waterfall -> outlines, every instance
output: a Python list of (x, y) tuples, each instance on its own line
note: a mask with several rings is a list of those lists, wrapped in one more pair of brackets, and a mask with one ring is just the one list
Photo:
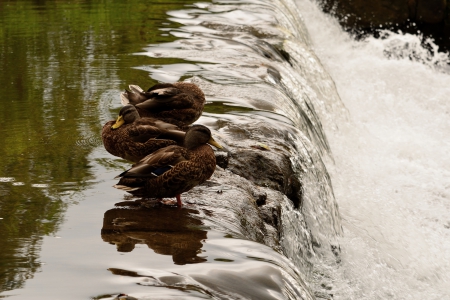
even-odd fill
[[(284, 254), (298, 266), (318, 298), (351, 299), (442, 299), (448, 297), (449, 259), (449, 147), (446, 137), (449, 130), (449, 79), (448, 56), (437, 51), (432, 41), (427, 41), (434, 51), (426, 51), (421, 45), (420, 36), (385, 31), (382, 39), (369, 38), (358, 42), (341, 29), (336, 20), (322, 13), (315, 3), (309, 0), (285, 1), (254, 1), (250, 3), (218, 2), (210, 5), (198, 4), (198, 9), (206, 8), (214, 14), (192, 11), (189, 18), (173, 12), (173, 20), (185, 26), (171, 33), (184, 39), (172, 44), (151, 46), (145, 54), (154, 57), (178, 57), (197, 62), (190, 74), (199, 75), (204, 81), (202, 86), (213, 100), (233, 99), (247, 107), (255, 107), (255, 103), (270, 102), (275, 106), (269, 119), (282, 119), (279, 115), (286, 116), (299, 131), (291, 139), (295, 146), (291, 160), (302, 182), (302, 201), (299, 210), (287, 201), (283, 208), (282, 246)], [(227, 85), (236, 85), (237, 97), (225, 90)], [(211, 112), (205, 117), (222, 118)]]
[(448, 183), (450, 174), (450, 144), (447, 137), (450, 130), (450, 80), (449, 55), (437, 51), (437, 46), (430, 40), (424, 41), (429, 45), (430, 51), (421, 46), (423, 40), (421, 36), (385, 31), (382, 39), (368, 38), (358, 42), (341, 29), (336, 20), (322, 13), (313, 0), (296, 0), (312, 39), (313, 49), (335, 82), (340, 97), (348, 112), (344, 119), (340, 111), (331, 112), (324, 120), (324, 127), (334, 161), (326, 164), (329, 172), (342, 218), (344, 233), (340, 241), (342, 261), (331, 269), (336, 299), (440, 299), (449, 298), (450, 270), (450, 187)]
[(324, 161), (333, 159), (328, 141), (322, 123), (333, 124), (333, 120), (327, 120), (336, 112), (347, 113), (339, 98), (333, 80), (324, 69), (312, 49), (309, 35), (301, 17), (301, 12), (292, 0), (280, 1), (258, 1), (247, 3), (229, 1), (201, 4), (190, 10), (169, 12), (170, 20), (184, 25), (169, 32), (181, 39), (174, 42), (149, 46), (141, 55), (162, 58), (176, 57), (185, 60), (186, 64), (176, 64), (159, 68), (149, 65), (139, 67), (148, 71), (155, 80), (176, 81), (184, 75), (195, 75), (195, 81), (205, 91), (208, 101), (245, 108), (230, 114), (218, 113), (206, 105), (201, 121), (218, 130), (217, 120), (239, 123), (243, 126), (252, 119), (263, 120), (276, 128), (291, 126), (285, 139), (290, 146), (290, 161), (302, 185), (299, 197), (301, 203), (286, 202), (283, 206), (281, 236), (282, 251), (298, 268), (317, 296), (329, 297), (330, 278), (325, 277), (323, 262), (334, 264), (340, 261), (339, 237), (342, 233), (341, 221), (331, 182)]

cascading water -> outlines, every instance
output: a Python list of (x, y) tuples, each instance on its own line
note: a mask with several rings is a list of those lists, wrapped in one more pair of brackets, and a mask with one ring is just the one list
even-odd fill
[(348, 114), (343, 118), (342, 111), (332, 111), (323, 120), (334, 162), (327, 163), (343, 222), (344, 234), (341, 239), (342, 261), (328, 270), (333, 280), (331, 293), (338, 299), (450, 299), (450, 187), (448, 183), (450, 174), (450, 145), (447, 138), (450, 128), (450, 71), (448, 54), (438, 52), (432, 41), (427, 40), (431, 52), (421, 47), (421, 36), (384, 31), (383, 39), (368, 38), (358, 42), (344, 32), (333, 18), (322, 13), (315, 3), (309, 0), (296, 0), (312, 38), (314, 49), (327, 70), (332, 76)]
[[(288, 1), (241, 3), (223, 1), (209, 5), (198, 4), (198, 9), (181, 12), (170, 12), (171, 20), (185, 25), (170, 33), (183, 38), (173, 43), (150, 46), (143, 54), (152, 57), (175, 57), (194, 62), (188, 69), (190, 74), (199, 76), (197, 82), (210, 100), (220, 102), (226, 99), (234, 105), (256, 109), (245, 117), (253, 118), (260, 114), (268, 122), (277, 122), (276, 127), (282, 128), (284, 123), (292, 123), (298, 130), (292, 130), (289, 139), (293, 146), (290, 159), (302, 183), (300, 210), (294, 208), (290, 202), (286, 202), (283, 209), (282, 232), (281, 244), (285, 255), (295, 263), (318, 296), (328, 297), (329, 279), (323, 275), (323, 269), (319, 263), (323, 260), (335, 261), (339, 255), (339, 244), (337, 237), (342, 233), (341, 222), (328, 174), (322, 161), (323, 157), (329, 155), (329, 145), (321, 124), (321, 118), (328, 118), (332, 112), (345, 111), (336, 92), (333, 81), (323, 69), (315, 54), (311, 51), (309, 37), (301, 20), (299, 11), (294, 2)], [(209, 113), (206, 106), (204, 116), (212, 118), (209, 125), (220, 129), (213, 120), (218, 119), (239, 121), (223, 114)], [(161, 80), (178, 80), (177, 74), (172, 74), (174, 78), (163, 78), (166, 74), (150, 66), (141, 67), (151, 72)], [(199, 8), (207, 8), (208, 14)], [(288, 117), (287, 122), (280, 115)]]
[[(422, 48), (419, 37), (397, 33), (385, 32), (384, 39), (367, 39), (358, 43), (342, 31), (336, 21), (322, 13), (314, 2), (299, 0), (296, 7), (289, 1), (270, 3), (277, 12), (277, 23), (288, 32), (282, 46), (289, 56), (289, 64), (276, 60), (272, 70), (269, 62), (265, 61), (268, 75), (259, 75), (282, 93), (275, 104), (302, 130), (302, 135), (293, 138), (304, 160), (298, 161), (294, 154), (291, 161), (300, 168), (303, 186), (303, 202), (300, 212), (286, 202), (283, 214), (283, 235), (282, 244), (284, 253), (301, 268), (318, 298), (355, 299), (440, 299), (448, 297), (446, 287), (449, 281), (448, 204), (448, 144), (445, 137), (450, 125), (447, 120), (448, 106), (445, 96), (449, 94), (448, 57), (436, 51), (431, 53)], [(232, 40), (254, 49), (256, 53), (269, 58), (271, 53), (259, 38), (275, 44), (270, 35), (259, 32), (256, 39), (245, 34), (253, 23), (259, 19), (258, 27), (271, 20), (262, 13), (250, 19), (250, 7), (240, 6), (224, 13), (205, 17), (208, 21), (201, 25), (217, 30), (207, 36), (233, 36)], [(216, 53), (210, 56), (216, 64), (215, 70), (242, 81), (242, 74), (235, 68), (230, 72), (229, 65), (241, 65), (244, 59)], [(331, 183), (342, 215), (343, 235), (340, 229), (340, 218), (336, 210)], [(310, 48), (309, 36), (302, 22), (302, 17), (312, 38), (314, 50), (319, 54), (320, 62)], [(178, 51), (166, 54), (192, 59), (192, 53)], [(240, 50), (247, 55), (246, 62), (262, 61), (259, 57)], [(321, 162), (323, 158), (331, 175), (331, 181)], [(322, 69), (321, 62), (325, 64), (333, 79)], [(218, 26), (213, 23), (237, 25), (241, 27)], [(202, 19), (197, 17), (194, 24), (200, 24)], [(229, 49), (235, 49), (239, 46), (228, 44)], [(189, 27), (190, 32), (200, 28)], [(274, 29), (262, 27), (269, 32)]]

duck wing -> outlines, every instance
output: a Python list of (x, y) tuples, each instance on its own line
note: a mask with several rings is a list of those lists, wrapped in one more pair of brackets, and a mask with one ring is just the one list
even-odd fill
[(185, 136), (185, 132), (181, 131), (178, 126), (158, 120), (149, 118), (140, 118), (136, 123), (129, 131), (129, 135), (132, 140), (136, 142), (144, 143), (151, 139), (168, 139), (173, 140), (182, 145)]
[(174, 140), (177, 144), (182, 145), (184, 140), (185, 135), (185, 131), (175, 130), (162, 130), (153, 126), (144, 125), (140, 125), (133, 128), (129, 130), (129, 137), (132, 141), (140, 143), (144, 143), (151, 142), (150, 140), (154, 139), (161, 140)]
[(136, 85), (129, 85), (129, 88), (131, 92), (138, 93), (143, 93), (144, 91), (140, 86)]
[(192, 106), (194, 101), (188, 94), (181, 93), (171, 96), (157, 97), (153, 97), (138, 104), (136, 104), (136, 107), (149, 111), (154, 112), (158, 112), (176, 109), (188, 108)]
[(149, 98), (146, 94), (142, 88), (137, 85), (129, 85), (130, 90), (126, 90), (120, 94), (122, 105), (126, 106), (124, 105), (130, 104), (135, 105), (144, 101), (148, 99)]
[(125, 91), (121, 93), (121, 103), (124, 105), (130, 104), (135, 105), (145, 101), (149, 98), (148, 97), (144, 92), (136, 92), (125, 90)]
[(182, 91), (179, 89), (175, 87), (171, 86), (172, 87), (166, 87), (162, 88), (154, 89), (145, 93), (149, 98), (153, 98), (163, 101), (166, 99), (174, 96), (181, 93)]
[(136, 125), (138, 126), (133, 126), (128, 132), (129, 137), (132, 141), (136, 142), (143, 143), (147, 142), (148, 140), (157, 138), (162, 134), (165, 132), (155, 126), (149, 125)]
[(158, 176), (166, 171), (170, 169), (175, 165), (180, 162), (188, 160), (188, 149), (178, 146), (174, 145), (160, 149), (153, 153), (148, 155), (134, 165), (128, 170), (120, 174), (115, 178), (122, 177), (130, 178), (149, 177), (154, 177)]

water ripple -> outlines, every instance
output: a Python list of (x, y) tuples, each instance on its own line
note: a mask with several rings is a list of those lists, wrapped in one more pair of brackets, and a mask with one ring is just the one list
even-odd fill
[(13, 177), (0, 177), (0, 182), (11, 182), (15, 181), (15, 178)]

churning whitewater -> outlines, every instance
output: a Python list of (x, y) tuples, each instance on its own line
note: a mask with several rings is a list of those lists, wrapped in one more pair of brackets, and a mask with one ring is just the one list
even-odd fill
[(332, 288), (335, 299), (450, 299), (450, 143), (448, 137), (450, 130), (450, 71), (448, 54), (439, 52), (431, 40), (427, 40), (431, 52), (421, 46), (422, 37), (408, 34), (385, 31), (383, 39), (367, 38), (361, 41), (356, 41), (341, 29), (336, 20), (322, 13), (315, 2), (310, 0), (297, 0), (297, 4), (310, 34), (315, 52), (334, 81), (340, 97), (347, 111), (343, 114), (341, 109), (330, 112), (322, 119), (334, 162), (329, 160), (326, 164), (330, 174), (336, 199), (339, 205), (344, 233), (340, 241), (342, 262), (332, 265), (322, 262), (333, 279)]

